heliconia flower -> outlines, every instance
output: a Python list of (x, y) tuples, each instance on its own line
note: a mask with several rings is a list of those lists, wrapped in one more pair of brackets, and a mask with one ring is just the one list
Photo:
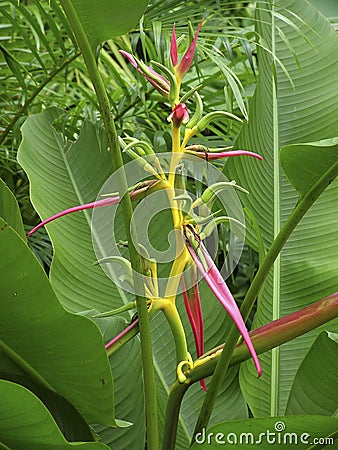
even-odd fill
[[(197, 358), (198, 358), (204, 354), (204, 328), (201, 304), (200, 299), (197, 276), (197, 270), (195, 265), (191, 265), (183, 272), (183, 276), (181, 280), (182, 286), (183, 296), (185, 307), (188, 317), (194, 336)], [(205, 380), (201, 380), (200, 384), (203, 389), (206, 390)], [(192, 286), (187, 289), (186, 286)]]
[(167, 120), (173, 123), (176, 128), (180, 127), (182, 123), (186, 124), (189, 120), (189, 115), (188, 110), (185, 103), (179, 103), (179, 104), (175, 106), (171, 113), (168, 117)]
[(198, 238), (193, 228), (187, 225), (184, 229), (186, 244), (188, 250), (199, 271), (209, 286), (216, 297), (228, 313), (234, 322), (242, 335), (245, 342), (252, 356), (259, 376), (261, 376), (262, 372), (260, 363), (244, 322), (237, 305), (229, 289), (218, 270), (218, 269), (202, 242)]
[(177, 42), (176, 39), (175, 27), (175, 23), (173, 28), (171, 41), (170, 48), (170, 52), (171, 60), (175, 70), (176, 76), (178, 80), (182, 80), (190, 68), (194, 57), (198, 35), (204, 21), (203, 18), (198, 27), (193, 40), (189, 47), (182, 58), (178, 66)]
[[(92, 209), (97, 207), (110, 206), (108, 205), (118, 204), (120, 201), (120, 196), (115, 196), (113, 197), (108, 197), (101, 200), (96, 201), (81, 205), (69, 208), (58, 213), (46, 219), (33, 228), (27, 235), (27, 238), (31, 237), (35, 232), (47, 224), (59, 218), (78, 211), (82, 211), (88, 209)], [(150, 185), (154, 183), (158, 180), (149, 180), (144, 182), (145, 186), (143, 186), (130, 192), (131, 199), (136, 198), (143, 194), (148, 189)]]
[(145, 65), (141, 61), (137, 61), (135, 57), (126, 51), (120, 50), (120, 53), (128, 59), (128, 60), (133, 66), (136, 69), (154, 86), (154, 88), (164, 96), (167, 97), (169, 96), (170, 86), (170, 82), (166, 78), (155, 71), (150, 67)]
[(212, 161), (224, 158), (235, 156), (243, 156), (241, 155), (254, 157), (260, 160), (263, 160), (262, 156), (256, 153), (244, 150), (224, 151), (219, 152), (197, 151), (190, 150), (186, 147), (185, 153), (205, 159), (209, 161)]

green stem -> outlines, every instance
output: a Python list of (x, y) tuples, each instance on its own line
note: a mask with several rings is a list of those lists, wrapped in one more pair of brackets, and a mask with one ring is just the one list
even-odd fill
[[(334, 319), (338, 316), (338, 292), (309, 306), (270, 323), (250, 332), (250, 336), (258, 355), (270, 350), (310, 331)], [(221, 355), (224, 345), (222, 345), (211, 350), (198, 360), (194, 368), (187, 373), (187, 379), (185, 383), (181, 384), (176, 381), (171, 387), (167, 406), (163, 445), (163, 450), (173, 450), (175, 447), (175, 438), (178, 422), (180, 406), (184, 395), (189, 386), (213, 374)], [(252, 357), (245, 343), (243, 342), (236, 346), (229, 365), (232, 366), (239, 364)]]
[[(244, 320), (247, 320), (255, 301), (275, 261), (290, 235), (305, 214), (325, 189), (338, 175), (338, 160), (317, 182), (301, 199), (279, 232), (263, 260), (261, 265), (246, 295), (241, 308), (241, 312)], [(237, 342), (240, 334), (236, 326), (233, 324), (230, 330), (228, 339), (217, 365), (209, 388), (204, 400), (195, 428), (194, 434), (201, 432), (203, 428), (207, 428), (211, 413), (214, 406), (219, 388), (228, 368)]]
[(179, 408), (185, 393), (191, 384), (189, 380), (184, 383), (180, 383), (177, 381), (173, 384), (170, 390), (167, 404), (166, 409), (166, 419), (164, 423), (163, 439), (162, 446), (162, 450), (175, 450), (176, 437), (179, 417)]
[[(123, 167), (123, 161), (114, 120), (112, 116), (108, 96), (102, 79), (98, 70), (94, 54), (84, 29), (78, 17), (71, 0), (60, 0), (62, 6), (67, 16), (76, 38), (96, 93), (99, 106), (107, 137), (109, 147), (112, 154), (113, 170), (118, 172), (119, 176), (118, 185), (121, 192), (128, 193), (128, 186), (126, 177)], [(150, 332), (150, 326), (147, 307), (146, 300), (143, 296), (136, 295), (136, 300), (140, 331), (143, 373), (146, 412), (147, 426), (147, 444), (149, 450), (158, 450), (158, 426), (156, 392), (156, 388), (152, 350), (152, 344)], [(137, 275), (142, 273), (142, 261), (140, 256), (133, 243), (133, 239), (137, 236), (135, 226), (132, 220), (133, 209), (129, 195), (123, 195), (120, 202), (122, 210), (123, 217), (131, 263), (134, 273), (134, 285), (136, 292), (142, 292), (143, 288), (142, 278)]]

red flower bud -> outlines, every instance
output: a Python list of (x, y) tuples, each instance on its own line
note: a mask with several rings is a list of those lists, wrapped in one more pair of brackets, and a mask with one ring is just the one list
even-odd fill
[(178, 103), (180, 104), (176, 105), (172, 111), (172, 113), (168, 116), (167, 120), (172, 122), (176, 128), (180, 127), (182, 123), (187, 123), (189, 120), (189, 115), (188, 110), (185, 104), (186, 103)]

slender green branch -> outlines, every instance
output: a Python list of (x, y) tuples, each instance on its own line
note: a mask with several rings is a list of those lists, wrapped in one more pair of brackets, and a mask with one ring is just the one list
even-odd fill
[(53, 69), (36, 88), (20, 108), (15, 114), (0, 137), (0, 145), (3, 143), (10, 132), (14, 127), (17, 121), (21, 118), (23, 114), (25, 114), (29, 106), (40, 93), (53, 78), (61, 72), (74, 60), (82, 53), (77, 52), (65, 60), (58, 66)]
[[(108, 96), (101, 76), (98, 69), (93, 51), (84, 29), (77, 15), (71, 0), (60, 0), (77, 40), (97, 96), (99, 106), (107, 137), (108, 143), (112, 156), (113, 168), (118, 176), (118, 184), (120, 192), (128, 193), (128, 186), (126, 177), (123, 167), (123, 161), (114, 120), (112, 116)], [(147, 444), (149, 450), (158, 450), (158, 426), (156, 392), (156, 388), (152, 350), (152, 345), (147, 305), (144, 296), (136, 295), (136, 300), (140, 332), (146, 412), (147, 426)], [(142, 292), (143, 288), (143, 284), (141, 278), (138, 274), (142, 274), (142, 261), (140, 256), (134, 245), (133, 240), (137, 235), (135, 226), (132, 220), (133, 209), (129, 195), (123, 195), (120, 202), (122, 209), (124, 224), (128, 242), (128, 246), (131, 263), (134, 273), (134, 285), (136, 292)]]
[[(290, 235), (305, 214), (325, 189), (338, 175), (338, 160), (299, 201), (297, 205), (279, 232), (266, 255), (247, 293), (242, 305), (241, 310), (244, 320), (247, 320), (255, 301), (275, 261)], [(231, 358), (240, 334), (234, 323), (230, 330), (229, 336), (215, 370), (210, 386), (203, 403), (197, 423), (195, 428), (194, 435), (207, 427), (213, 406), (214, 406), (219, 388), (230, 364)]]

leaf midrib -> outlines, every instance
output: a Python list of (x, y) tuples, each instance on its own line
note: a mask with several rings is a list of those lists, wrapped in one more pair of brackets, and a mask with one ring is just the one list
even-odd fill
[[(274, 181), (273, 206), (274, 210), (273, 223), (273, 240), (279, 234), (281, 225), (280, 220), (280, 213), (281, 209), (280, 202), (281, 195), (280, 188), (279, 146), (279, 126), (278, 103), (278, 87), (276, 62), (274, 60), (274, 71), (276, 74), (276, 79), (271, 72), (272, 80), (273, 114), (273, 135)], [(271, 358), (270, 409), (270, 414), (272, 418), (278, 416), (279, 394), (279, 347), (275, 347), (271, 353)], [(276, 320), (280, 318), (280, 284), (281, 280), (280, 265), (280, 256), (278, 256), (274, 264), (273, 271), (272, 313), (272, 321)], [(271, 4), (271, 37), (272, 41), (271, 45), (272, 55), (276, 54), (275, 31), (275, 5)]]

